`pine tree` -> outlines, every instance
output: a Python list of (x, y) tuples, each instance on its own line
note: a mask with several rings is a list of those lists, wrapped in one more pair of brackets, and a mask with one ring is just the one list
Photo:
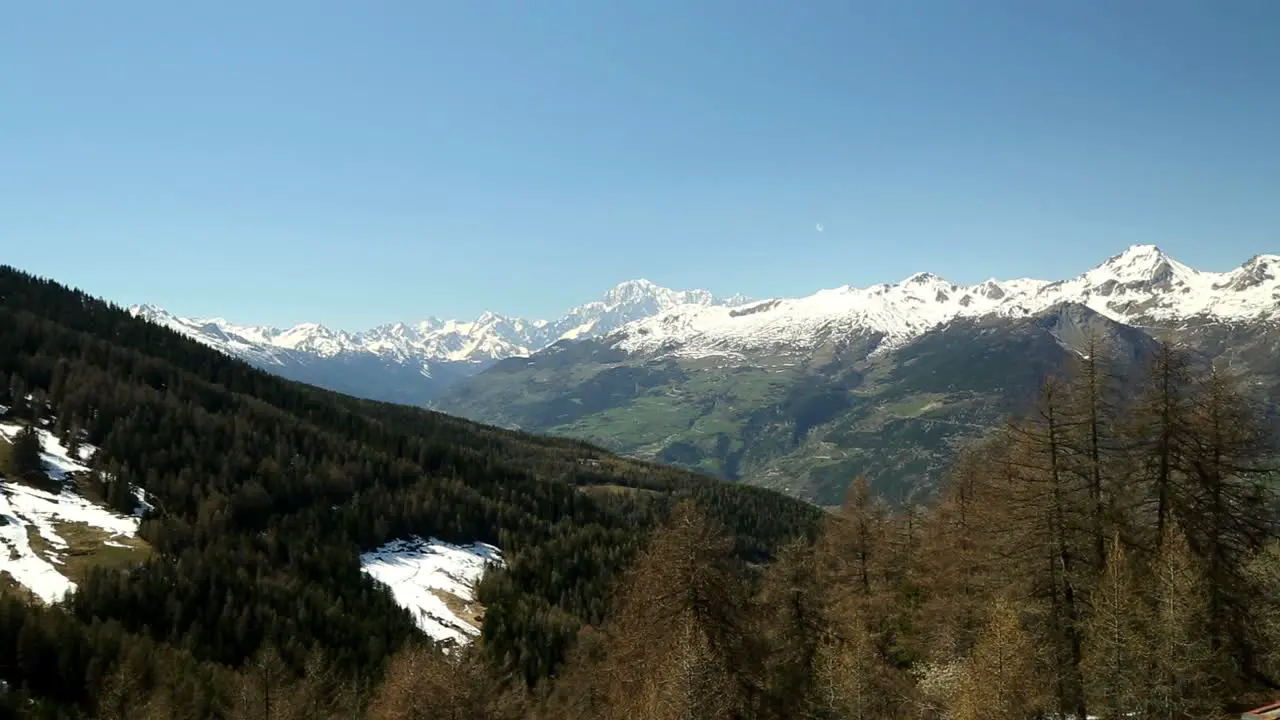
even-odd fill
[(368, 720), (498, 720), (510, 715), (504, 707), (507, 694), (498, 689), (484, 667), (479, 654), (472, 648), (457, 650), (447, 655), (423, 642), (407, 646), (394, 655), (382, 681), (375, 691), (368, 710)]
[(851, 484), (841, 508), (835, 513), (827, 517), (816, 545), (819, 578), (822, 584), (847, 588), (866, 598), (870, 598), (883, 589), (880, 583), (881, 566), (887, 546), (888, 509), (882, 500), (871, 494), (866, 476), (858, 476)]
[(1086, 624), (1085, 647), (1082, 669), (1090, 709), (1099, 717), (1108, 720), (1126, 718), (1142, 711), (1145, 699), (1142, 668), (1149, 655), (1148, 647), (1152, 623), (1145, 605), (1135, 586), (1133, 576), (1118, 534), (1112, 541), (1103, 576), (1092, 596), (1092, 614)]
[(987, 621), (970, 656), (965, 664), (957, 691), (953, 696), (950, 714), (955, 720), (1026, 720), (1043, 707), (1041, 680), (1037, 677), (1035, 665), (1035, 649), (1031, 636), (1021, 627), (1016, 606), (1004, 597), (998, 597), (991, 606)]
[(692, 503), (685, 501), (675, 508), (667, 522), (656, 533), (622, 585), (609, 625), (608, 658), (602, 671), (607, 673), (607, 718), (727, 718), (756, 711), (763, 697), (756, 640), (748, 629), (751, 618), (742, 578), (732, 559), (732, 541), (723, 529), (708, 520)]
[(937, 503), (923, 523), (921, 552), (923, 593), (926, 599), (919, 613), (927, 635), (928, 658), (938, 666), (945, 667), (967, 654), (986, 618), (982, 606), (997, 581), (996, 549), (993, 545), (995, 525), (1007, 531), (1009, 522), (998, 514), (1002, 499), (1007, 499), (1006, 487), (994, 487), (993, 479), (1000, 467), (1000, 442), (988, 441), (971, 445), (959, 454), (950, 471)]
[(1218, 690), (1215, 679), (1229, 659), (1213, 650), (1206, 627), (1209, 620), (1209, 599), (1202, 569), (1176, 523), (1172, 521), (1167, 527), (1153, 571), (1155, 576), (1155, 607), (1146, 683), (1149, 707), (1155, 717), (1191, 720), (1210, 717), (1219, 709), (1215, 700)]
[(1092, 550), (1081, 559), (1090, 565), (1093, 572), (1100, 572), (1107, 561), (1107, 540), (1117, 531), (1127, 531), (1120, 522), (1122, 511), (1130, 502), (1127, 496), (1125, 479), (1128, 471), (1120, 429), (1122, 381), (1115, 369), (1115, 360), (1111, 349), (1095, 330), (1090, 329), (1085, 336), (1081, 354), (1072, 356), (1066, 389), (1069, 411), (1076, 421), (1065, 428), (1064, 443), (1068, 448), (1066, 470), (1082, 479), (1088, 491), (1087, 530), (1092, 540)]
[(1248, 580), (1257, 598), (1254, 608), (1252, 629), (1256, 635), (1261, 651), (1257, 659), (1258, 669), (1264, 684), (1274, 684), (1276, 678), (1280, 678), (1280, 539), (1273, 539), (1250, 559), (1246, 567)]
[(11, 441), (10, 465), (14, 475), (29, 482), (36, 482), (46, 479), (42, 457), (42, 443), (38, 432), (35, 427), (28, 425), (20, 429), (13, 437)]
[(1192, 408), (1191, 390), (1193, 379), (1190, 357), (1186, 351), (1165, 340), (1158, 344), (1139, 389), (1137, 402), (1131, 413), (1127, 430), (1127, 444), (1135, 463), (1135, 486), (1141, 489), (1144, 514), (1153, 520), (1148, 524), (1152, 529), (1142, 544), (1149, 550), (1158, 546), (1168, 525), (1176, 519), (1185, 492), (1183, 483), (1187, 448), (1189, 442)]
[(765, 655), (765, 669), (771, 715), (777, 718), (790, 717), (800, 719), (818, 717), (814, 687), (818, 647), (828, 629), (823, 605), (824, 595), (818, 584), (812, 548), (802, 540), (795, 540), (783, 548), (764, 574), (757, 606), (764, 627)]
[(1237, 660), (1246, 676), (1255, 674), (1257, 645), (1250, 631), (1250, 617), (1259, 600), (1246, 573), (1247, 564), (1277, 532), (1275, 509), (1277, 473), (1273, 458), (1273, 444), (1259, 412), (1224, 373), (1212, 370), (1197, 388), (1185, 454), (1186, 478), (1179, 522), (1193, 553), (1203, 561), (1208, 595), (1210, 628), (1215, 646)]
[(816, 693), (819, 705), (827, 717), (855, 720), (872, 720), (897, 716), (903, 696), (898, 690), (898, 678), (882, 657), (876, 637), (869, 624), (868, 603), (854, 595), (838, 600), (828, 611), (831, 625), (819, 642), (814, 664)]
[(1058, 713), (1088, 717), (1080, 670), (1082, 655), (1081, 625), (1085, 600), (1081, 592), (1090, 579), (1089, 564), (1080, 559), (1091, 553), (1091, 508), (1088, 479), (1069, 471), (1073, 458), (1068, 438), (1082, 423), (1069, 403), (1069, 387), (1061, 378), (1048, 377), (1043, 384), (1037, 404), (1025, 419), (1007, 426), (1012, 481), (1007, 506), (1012, 524), (1007, 540), (1010, 556), (1020, 559), (1014, 570), (1023, 575), (1029, 593), (1045, 610), (1042, 637), (1051, 655)]

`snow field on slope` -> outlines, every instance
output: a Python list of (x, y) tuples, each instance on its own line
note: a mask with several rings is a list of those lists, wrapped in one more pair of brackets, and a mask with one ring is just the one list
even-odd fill
[[(68, 544), (55, 529), (55, 522), (80, 523), (102, 530), (113, 538), (136, 536), (139, 519), (114, 512), (96, 504), (65, 487), (56, 494), (0, 478), (0, 569), (47, 603), (57, 602), (77, 586), (57, 568), (64, 563), (59, 551), (67, 550)], [(73, 458), (55, 435), (41, 428), (38, 432), (42, 446), (42, 459), (49, 477), (59, 482), (64, 481), (69, 473), (89, 471), (84, 463), (97, 449), (83, 444), (77, 457)], [(45, 558), (32, 548), (28, 532), (29, 527), (53, 548)], [(0, 423), (0, 434), (10, 441), (23, 426), (15, 423)], [(120, 543), (108, 540), (113, 546), (128, 547)]]
[(420, 630), (437, 641), (452, 641), (460, 645), (470, 642), (481, 630), (457, 615), (437, 593), (452, 595), (465, 605), (474, 603), (473, 587), (489, 565), (502, 565), (501, 551), (494, 546), (482, 543), (456, 545), (433, 538), (425, 539), (415, 537), (405, 540), (396, 540), (360, 556), (362, 571), (389, 587), (396, 603), (411, 612)]

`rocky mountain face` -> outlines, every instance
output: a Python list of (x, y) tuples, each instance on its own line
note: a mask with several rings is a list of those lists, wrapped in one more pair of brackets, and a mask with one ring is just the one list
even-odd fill
[(334, 330), (310, 322), (289, 328), (238, 325), (221, 318), (197, 319), (179, 317), (149, 304), (129, 308), (133, 314), (174, 329), (209, 346), (286, 377), (362, 397), (411, 404), (423, 404), (456, 381), (482, 371), (497, 360), (515, 356), (527, 356), (558, 341), (594, 338), (613, 332), (628, 323), (678, 307), (737, 306), (748, 301), (742, 297), (716, 298), (704, 290), (680, 291), (663, 288), (643, 279), (624, 282), (608, 291), (601, 299), (572, 309), (556, 320), (531, 320), (486, 313), (472, 321), (447, 320), (431, 317), (414, 324), (392, 323), (359, 332)]
[(1077, 352), (1088, 333), (1100, 335), (1127, 364), (1141, 363), (1157, 336), (1188, 343), (1207, 357), (1248, 375), (1262, 397), (1275, 404), (1280, 373), (1280, 255), (1257, 256), (1230, 273), (1201, 272), (1177, 262), (1153, 246), (1135, 246), (1077, 277), (1062, 281), (1019, 279), (960, 286), (926, 273), (868, 288), (838, 288), (802, 298), (775, 299), (733, 306), (676, 306), (588, 341), (558, 343), (527, 358), (510, 358), (454, 386), (432, 403), (438, 409), (496, 424), (589, 439), (620, 451), (780, 489), (822, 504), (838, 504), (850, 479), (865, 472), (882, 494), (901, 499), (914, 492), (927, 492), (956, 447), (1024, 407), (1045, 375), (1059, 369)]

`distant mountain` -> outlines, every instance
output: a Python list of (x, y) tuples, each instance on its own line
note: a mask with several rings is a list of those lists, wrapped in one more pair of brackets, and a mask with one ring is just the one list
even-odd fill
[(781, 489), (823, 504), (836, 503), (855, 474), (868, 473), (881, 494), (900, 498), (929, 486), (959, 443), (982, 433), (1005, 414), (1020, 410), (1043, 377), (1080, 351), (1086, 331), (1099, 332), (1128, 363), (1141, 362), (1156, 337), (1172, 337), (1251, 375), (1260, 392), (1277, 401), (1280, 375), (1280, 255), (1258, 255), (1229, 273), (1202, 272), (1185, 266), (1151, 245), (1135, 245), (1076, 278), (1060, 281), (1022, 279), (961, 286), (927, 273), (868, 288), (841, 287), (801, 298), (782, 298), (737, 305), (677, 305), (588, 341), (556, 344), (527, 358), (511, 358), (456, 384), (432, 403), (437, 409), (490, 423), (587, 439), (619, 451)]
[(1263, 392), (1273, 393), (1280, 370), (1280, 255), (1258, 255), (1229, 272), (1202, 272), (1180, 263), (1153, 245), (1135, 245), (1081, 275), (1065, 280), (1019, 279), (960, 285), (926, 272), (866, 288), (838, 287), (803, 297), (752, 301), (740, 296), (718, 298), (703, 290), (674, 291), (643, 280), (628, 281), (553, 320), (530, 320), (487, 313), (472, 321), (429, 319), (346, 333), (310, 323), (286, 329), (237, 325), (222, 319), (185, 319), (147, 305), (131, 311), (279, 375), (358, 396), (431, 407), (488, 423), (589, 439), (615, 450), (777, 488), (823, 503), (835, 502), (854, 473), (875, 473), (885, 495), (900, 495), (928, 482), (949, 459), (952, 445), (980, 432), (1030, 394), (1041, 376), (1077, 352), (1082, 328), (1098, 329), (1136, 355), (1156, 335), (1175, 337), (1254, 375)]
[(556, 320), (530, 320), (486, 313), (472, 321), (444, 320), (432, 317), (414, 324), (391, 323), (360, 332), (333, 330), (319, 324), (307, 323), (284, 329), (267, 326), (238, 325), (221, 318), (182, 318), (150, 304), (131, 307), (130, 313), (172, 329), (209, 346), (289, 378), (367, 398), (414, 404), (424, 403), (457, 380), (483, 370), (497, 360), (517, 356), (527, 356), (558, 341), (588, 339), (612, 333), (628, 323), (680, 307), (736, 307), (749, 301), (743, 297), (716, 298), (705, 290), (676, 291), (639, 279), (618, 284), (600, 299), (572, 309)]
[(876, 350), (882, 353), (958, 318), (1027, 317), (1064, 302), (1082, 305), (1120, 323), (1142, 326), (1174, 325), (1195, 320), (1227, 322), (1249, 321), (1273, 317), (1280, 306), (1280, 255), (1258, 255), (1231, 272), (1201, 272), (1175, 261), (1154, 245), (1136, 245), (1078, 277), (1063, 281), (1021, 279), (1005, 281), (990, 280), (973, 286), (957, 285), (930, 273), (916, 273), (898, 283), (859, 288), (844, 286), (801, 298), (771, 299), (741, 307), (680, 306), (635, 323), (610, 336), (611, 344), (629, 352), (649, 355), (710, 356), (731, 357), (740, 352), (804, 350), (856, 335), (877, 334)]

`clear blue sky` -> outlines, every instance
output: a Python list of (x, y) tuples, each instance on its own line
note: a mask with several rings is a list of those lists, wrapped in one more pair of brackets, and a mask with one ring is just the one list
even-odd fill
[(126, 303), (150, 301), (180, 313), (280, 324), (311, 320), (354, 329), (386, 321), (495, 312), (550, 316), (627, 278), (762, 297), (895, 280), (925, 269), (964, 283), (995, 277), (1072, 275), (1133, 243), (1155, 242), (1190, 265), (1223, 270), (1280, 245), (1280, 6), (1276, 0), (815, 0), (255, 1), (10, 2), (0, 23), (0, 260)]

